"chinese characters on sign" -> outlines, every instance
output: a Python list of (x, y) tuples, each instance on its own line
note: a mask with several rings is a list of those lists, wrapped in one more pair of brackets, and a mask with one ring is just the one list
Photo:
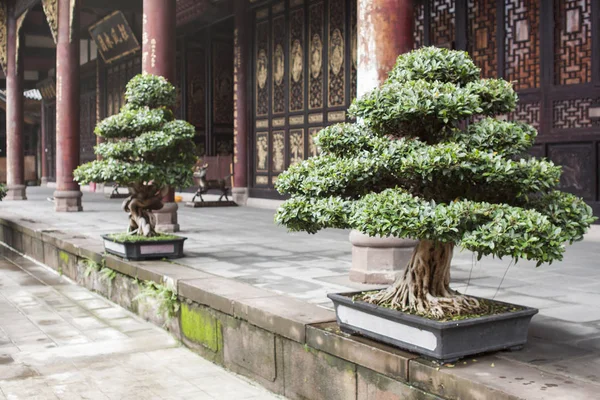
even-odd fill
[(107, 63), (109, 63), (139, 50), (140, 46), (126, 19), (121, 11), (116, 11), (90, 27), (89, 30), (91, 36), (94, 40), (103, 59)]

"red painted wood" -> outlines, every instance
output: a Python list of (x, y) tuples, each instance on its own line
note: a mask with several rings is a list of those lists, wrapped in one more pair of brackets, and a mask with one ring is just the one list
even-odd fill
[[(80, 98), (79, 32), (78, 18), (74, 18), (73, 36), (71, 41), (70, 16), (70, 0), (58, 0), (58, 11), (59, 17), (56, 72), (56, 80), (57, 94), (56, 103), (57, 107), (56, 124), (56, 140), (57, 144), (56, 173), (57, 191), (79, 191), (79, 184), (73, 180), (73, 171), (78, 167), (80, 159), (79, 154), (80, 142), (79, 138), (80, 120)], [(75, 7), (79, 8), (79, 1)], [(78, 8), (74, 11), (78, 14)]]

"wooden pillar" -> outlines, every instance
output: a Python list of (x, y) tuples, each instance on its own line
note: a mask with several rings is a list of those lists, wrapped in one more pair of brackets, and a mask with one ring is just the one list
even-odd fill
[(48, 180), (47, 150), (47, 124), (46, 117), (47, 119), (46, 110), (46, 105), (43, 100), (41, 103), (41, 130), (40, 134), (41, 138), (40, 142), (41, 146), (41, 186), (47, 186)]
[[(142, 72), (165, 77), (170, 82), (175, 85), (176, 57), (176, 0), (143, 0), (143, 23), (142, 46)], [(163, 201), (164, 205), (162, 209), (154, 212), (157, 220), (156, 229), (162, 232), (176, 232), (180, 230), (177, 219), (177, 205), (174, 201), (174, 191), (172, 187)]]
[[(358, 60), (357, 83), (357, 95), (360, 97), (382, 84), (395, 64), (398, 56), (413, 49), (414, 41), (413, 31), (414, 27), (414, 19), (413, 0), (357, 0)], [(370, 237), (353, 230), (350, 235), (350, 240), (353, 246), (352, 255), (352, 264), (349, 276), (351, 281), (373, 284), (389, 284), (394, 282), (397, 276), (406, 266), (416, 242), (408, 239)]]
[(24, 173), (23, 130), (24, 125), (23, 102), (23, 66), (22, 57), (19, 63), (18, 32), (15, 10), (15, 0), (10, 0), (7, 5), (7, 60), (6, 83), (6, 114), (7, 148), (7, 187), (8, 191), (5, 200), (26, 200), (26, 188), (24, 180)]
[(248, 51), (250, 47), (250, 35), (248, 23), (247, 1), (237, 1), (235, 5), (234, 52), (234, 186), (232, 189), (232, 195), (235, 202), (240, 205), (245, 205), (248, 197), (248, 136), (247, 79)]
[(58, 23), (57, 46), (56, 75), (57, 96), (56, 101), (56, 177), (57, 187), (54, 194), (55, 202), (55, 211), (60, 212), (73, 212), (82, 211), (81, 200), (82, 194), (78, 183), (73, 180), (73, 171), (79, 166), (80, 156), (80, 94), (79, 13), (80, 1), (58, 0)]
[(413, 0), (358, 0), (358, 19), (357, 23), (358, 37), (358, 59), (357, 92), (359, 97), (381, 84), (387, 77), (389, 72), (394, 65), (398, 56), (413, 49), (414, 39), (413, 33), (414, 27), (414, 19)]

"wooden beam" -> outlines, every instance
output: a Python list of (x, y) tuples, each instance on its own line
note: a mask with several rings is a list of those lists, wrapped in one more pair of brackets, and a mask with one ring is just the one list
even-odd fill
[(84, 0), (82, 4), (82, 9), (97, 9), (115, 11), (113, 10), (128, 11), (136, 11), (141, 12), (143, 8), (143, 0)]

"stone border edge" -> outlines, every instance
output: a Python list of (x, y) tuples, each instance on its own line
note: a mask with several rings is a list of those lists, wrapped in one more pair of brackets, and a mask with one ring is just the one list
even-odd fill
[[(130, 262), (103, 253), (102, 241), (64, 232), (27, 219), (12, 220), (0, 217), (0, 242), (65, 275), (80, 285), (96, 292), (150, 321), (169, 330), (176, 338), (205, 358), (252, 379), (273, 392), (287, 396), (311, 399), (365, 399), (385, 393), (393, 393), (403, 399), (467, 398), (478, 392), (480, 398), (488, 398), (512, 400), (517, 397), (474, 380), (466, 379), (416, 356), (370, 340), (346, 335), (339, 331), (332, 311), (285, 296), (280, 295), (231, 279), (224, 278), (168, 261)], [(158, 313), (156, 307), (140, 307), (134, 300), (137, 281), (152, 281), (172, 288), (179, 296), (181, 307), (176, 317), (168, 320)], [(84, 258), (100, 263), (104, 259), (107, 267), (119, 273), (118, 280), (102, 283), (98, 277), (86, 277), (80, 262)]]

